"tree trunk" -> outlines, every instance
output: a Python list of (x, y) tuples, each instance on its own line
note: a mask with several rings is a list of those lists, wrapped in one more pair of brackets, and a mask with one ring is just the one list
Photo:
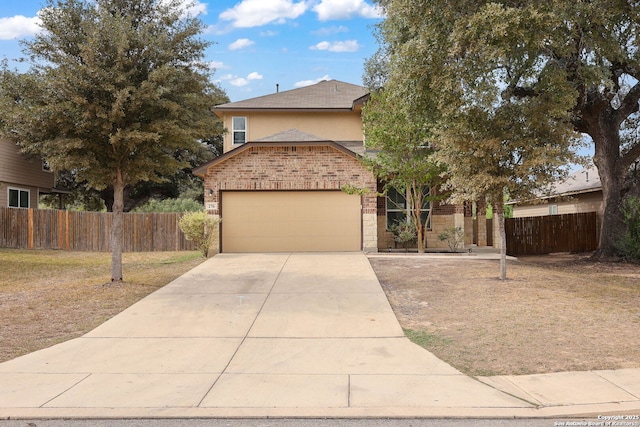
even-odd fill
[(411, 214), (416, 228), (418, 253), (425, 253), (425, 247), (424, 240), (425, 232), (425, 227), (421, 220), (421, 209), (423, 202), (422, 186), (418, 186), (414, 181), (410, 186), (409, 190)]
[(111, 242), (112, 259), (111, 268), (112, 282), (123, 282), (122, 263), (123, 229), (124, 186), (123, 172), (117, 168), (113, 192), (114, 198), (112, 211), (113, 215)]
[(423, 236), (423, 247), (426, 251), (427, 245), (427, 230), (428, 230), (427, 226), (431, 221), (432, 217), (433, 209), (431, 208), (423, 225), (423, 231), (424, 229)]
[(423, 253), (425, 252), (424, 241), (424, 237), (423, 239), (424, 233), (424, 229), (421, 223), (418, 223), (416, 228), (417, 230), (417, 245), (418, 253)]
[(502, 203), (495, 203), (495, 215), (498, 222), (500, 238), (500, 273), (499, 280), (506, 280), (507, 271), (506, 260), (506, 236), (504, 216), (504, 207)]
[(625, 226), (620, 206), (622, 200), (625, 183), (625, 168), (621, 166), (619, 130), (612, 124), (603, 120), (599, 122), (600, 128), (598, 133), (591, 134), (595, 145), (594, 163), (598, 170), (601, 182), (604, 208), (598, 248), (593, 257), (597, 260), (614, 259), (617, 255), (615, 244), (624, 234)]

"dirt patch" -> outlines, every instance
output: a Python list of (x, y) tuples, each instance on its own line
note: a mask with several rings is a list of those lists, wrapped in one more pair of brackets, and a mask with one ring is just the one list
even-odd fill
[(603, 369), (640, 368), (640, 281), (639, 265), (593, 263), (584, 255), (561, 255), (520, 258), (518, 262), (508, 262), (508, 281), (498, 281), (498, 261), (425, 257), (371, 258), (371, 263), (403, 328), (410, 330), (429, 351), (469, 375), (513, 375)]

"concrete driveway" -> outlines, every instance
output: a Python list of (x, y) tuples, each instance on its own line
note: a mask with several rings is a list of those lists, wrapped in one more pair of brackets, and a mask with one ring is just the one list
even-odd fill
[(291, 254), (223, 254), (214, 257), (82, 337), (0, 364), (0, 417), (168, 417), (315, 416), (319, 417), (402, 416), (533, 416), (535, 410), (532, 404), (465, 376), (405, 338), (366, 256), (361, 253), (299, 253)]

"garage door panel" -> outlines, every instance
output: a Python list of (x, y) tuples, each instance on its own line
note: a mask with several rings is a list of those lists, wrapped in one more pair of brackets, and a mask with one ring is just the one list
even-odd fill
[(302, 251), (359, 251), (361, 247), (361, 216), (359, 196), (351, 195), (338, 191), (309, 192), (293, 191), (248, 191), (246, 192), (223, 192), (222, 197), (222, 251), (227, 252), (279, 252)]

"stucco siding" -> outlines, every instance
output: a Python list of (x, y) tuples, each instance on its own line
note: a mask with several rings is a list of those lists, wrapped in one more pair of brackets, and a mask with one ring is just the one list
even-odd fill
[(586, 212), (598, 212), (599, 216), (603, 213), (603, 208), (602, 195), (601, 191), (594, 192), (577, 195), (568, 200), (558, 200), (552, 199), (545, 203), (533, 205), (514, 205), (513, 214), (514, 218), (537, 216), (545, 216), (550, 214), (549, 210), (550, 206), (557, 206), (557, 214), (566, 214)]
[(238, 146), (232, 145), (231, 123), (232, 117), (247, 117), (247, 141), (255, 141), (275, 134), (287, 129), (293, 129), (331, 141), (363, 141), (363, 136), (360, 112), (289, 112), (285, 113), (267, 112), (225, 112), (223, 121), (225, 128), (229, 130), (224, 137), (224, 151), (227, 152)]

